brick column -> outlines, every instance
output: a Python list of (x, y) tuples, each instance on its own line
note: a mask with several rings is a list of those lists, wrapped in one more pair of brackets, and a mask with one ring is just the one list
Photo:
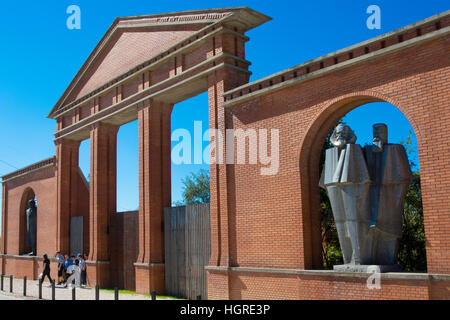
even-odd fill
[(2, 255), (7, 254), (7, 198), (8, 200), (7, 194), (8, 190), (7, 187), (7, 183), (3, 183), (2, 186), (2, 213), (1, 218), (2, 234), (2, 242), (0, 245), (1, 249), (0, 254), (0, 272), (1, 274), (5, 274), (5, 257)]
[(57, 232), (56, 247), (59, 252), (70, 254), (70, 218), (72, 215), (76, 215), (75, 208), (76, 210), (77, 192), (77, 183), (79, 163), (79, 151), (80, 141), (76, 141), (67, 139), (62, 139), (55, 142), (56, 147), (57, 167)]
[(138, 111), (139, 132), (139, 255), (135, 264), (136, 276), (136, 292), (141, 293), (149, 293), (154, 289), (160, 294), (165, 292), (164, 273), (164, 208), (171, 206), (170, 149), (170, 119), (173, 106), (159, 101), (149, 100), (141, 105)]
[[(2, 186), (2, 214), (1, 218), (2, 218), (1, 222), (2, 228), (2, 234), (1, 232), (2, 238), (2, 242), (1, 247), (2, 251), (0, 253), (2, 254), (6, 254), (7, 252), (7, 198), (8, 200), (7, 194), (8, 190), (7, 187), (7, 183), (3, 183)], [(2, 271), (1, 268), (0, 271)]]
[[(223, 149), (224, 153), (222, 157), (224, 163), (210, 163), (210, 210), (211, 232), (211, 257), (209, 262), (209, 266), (214, 267), (225, 267), (220, 271), (208, 272), (208, 294), (211, 298), (230, 299), (229, 277), (227, 267), (232, 266), (232, 248), (236, 246), (235, 237), (229, 237), (235, 230), (234, 217), (235, 213), (229, 206), (229, 180), (230, 175), (226, 172), (230, 169), (226, 164), (225, 143), (227, 125), (226, 116), (226, 111), (221, 106), (224, 101), (222, 94), (225, 92), (248, 82), (249, 74), (226, 67), (215, 72), (208, 76), (209, 112), (209, 128), (219, 130), (222, 134), (224, 140)], [(216, 152), (220, 149), (216, 147)], [(216, 155), (216, 159), (221, 158)]]
[(109, 238), (110, 216), (116, 213), (116, 165), (117, 139), (118, 127), (111, 125), (98, 122), (92, 126), (90, 135), (91, 143), (90, 195), (90, 248), (88, 266), (88, 281), (90, 285), (98, 285), (102, 287), (108, 287), (110, 283), (110, 259)]

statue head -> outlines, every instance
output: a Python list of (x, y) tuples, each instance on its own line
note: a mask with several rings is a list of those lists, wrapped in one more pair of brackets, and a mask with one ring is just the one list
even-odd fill
[(36, 206), (36, 204), (34, 200), (29, 200), (28, 202), (29, 208), (35, 208)]
[(388, 143), (388, 130), (387, 125), (382, 123), (378, 123), (373, 125), (373, 145), (377, 148), (373, 148), (375, 152), (380, 152), (383, 150), (383, 146)]
[(337, 125), (331, 136), (330, 140), (333, 145), (334, 146), (340, 148), (344, 147), (347, 144), (353, 144), (356, 142), (357, 138), (353, 131), (348, 125), (344, 124), (340, 124), (338, 125)]

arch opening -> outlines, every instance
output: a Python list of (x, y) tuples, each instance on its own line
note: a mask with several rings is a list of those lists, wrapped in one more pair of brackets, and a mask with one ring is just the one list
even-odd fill
[(117, 135), (117, 188), (116, 200), (117, 198), (117, 212), (135, 212), (139, 210), (139, 169), (138, 165), (130, 165), (139, 163), (138, 144), (138, 121), (136, 120), (122, 126), (121, 125)]
[[(29, 202), (33, 200), (35, 204), (36, 208), (38, 207), (36, 195), (32, 188), (27, 188), (23, 193), (21, 200), (20, 208), (19, 229), (19, 255), (32, 255), (33, 248), (30, 241), (34, 241), (34, 248), (37, 248), (37, 228), (34, 232), (34, 236), (29, 235), (28, 231), (27, 222), (27, 211), (29, 208)], [(37, 225), (37, 209), (36, 210), (36, 214), (35, 225)], [(33, 228), (32, 223), (29, 227)], [(36, 252), (33, 253), (36, 254)]]
[(426, 251), (422, 199), (420, 183), (420, 169), (418, 151), (420, 144), (420, 136), (415, 135), (416, 129), (403, 110), (385, 99), (364, 96), (347, 98), (330, 105), (314, 122), (305, 138), (300, 159), (302, 164), (307, 163), (301, 170), (302, 183), (306, 188), (302, 194), (310, 199), (304, 203), (303, 212), (310, 212), (310, 216), (304, 217), (304, 221), (309, 221), (310, 235), (305, 237), (305, 243), (310, 245), (310, 253), (308, 257), (308, 247), (305, 248), (305, 264), (308, 269), (332, 269), (334, 265), (344, 264), (343, 256), (335, 221), (326, 189), (320, 188), (319, 183), (325, 161), (325, 150), (333, 146), (330, 142), (330, 136), (337, 124), (342, 123), (349, 125), (357, 137), (356, 144), (361, 145), (363, 151), (372, 144), (372, 125), (378, 123), (385, 123), (388, 127), (388, 144), (401, 144), (405, 148), (412, 175), (411, 182), (404, 193), (403, 208), (403, 213), (401, 217), (401, 236), (398, 241), (396, 261), (404, 271), (422, 272), (426, 270)]
[(194, 175), (209, 175), (209, 141), (208, 128), (209, 130), (208, 92), (205, 92), (175, 105), (171, 115), (171, 184), (172, 206), (185, 206), (191, 199), (186, 199), (184, 195), (185, 189), (184, 181)]

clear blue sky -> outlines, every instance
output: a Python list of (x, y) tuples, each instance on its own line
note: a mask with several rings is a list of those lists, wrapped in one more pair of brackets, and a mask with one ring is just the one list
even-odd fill
[[(247, 6), (271, 16), (273, 20), (249, 32), (250, 41), (247, 45), (246, 56), (252, 63), (252, 81), (306, 61), (393, 30), (449, 9), (449, 1), (425, 1), (421, 0), (395, 1), (262, 1), (141, 1), (136, 0), (112, 1), (59, 0), (55, 1), (4, 1), (0, 7), (2, 14), (0, 21), (1, 38), (0, 47), (0, 176), (54, 155), (53, 135), (56, 121), (45, 118), (48, 113), (97, 43), (117, 16), (138, 15), (196, 9), (235, 6)], [(133, 122), (120, 129), (118, 141), (118, 211), (133, 210), (138, 207), (138, 178), (137, 123)], [(358, 143), (363, 144), (371, 139), (371, 123), (376, 122), (385, 122), (389, 124), (391, 142), (398, 142), (409, 134), (410, 124), (399, 111), (393, 107), (377, 104), (357, 109), (347, 116), (346, 120), (358, 134)], [(208, 122), (207, 95), (204, 94), (175, 106), (172, 119), (172, 129), (183, 128), (193, 130), (193, 120), (203, 121), (205, 130)], [(191, 172), (195, 172), (203, 166), (185, 165), (178, 166), (172, 165), (173, 202), (181, 199), (181, 179)], [(82, 30), (67, 30), (66, 25), (66, 8), (72, 4), (78, 5), (82, 12)], [(366, 7), (376, 3), (381, 9), (381, 30), (369, 30), (366, 26)], [(89, 173), (89, 141), (84, 141), (80, 151), (80, 166), (85, 173)]]

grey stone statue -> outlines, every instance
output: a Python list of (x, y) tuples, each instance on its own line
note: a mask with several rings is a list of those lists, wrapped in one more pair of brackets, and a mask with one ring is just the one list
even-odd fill
[(369, 265), (379, 265), (381, 272), (398, 270), (398, 266), (394, 266), (396, 261), (398, 249), (398, 241), (401, 236), (401, 225), (403, 210), (403, 201), (412, 178), (408, 160), (403, 146), (396, 144), (388, 144), (387, 135), (387, 126), (383, 124), (375, 124), (373, 128), (374, 136), (373, 145), (364, 147), (364, 153), (360, 146), (355, 144), (356, 137), (351, 129), (347, 125), (339, 124), (333, 132), (330, 140), (334, 147), (326, 150), (325, 163), (319, 185), (326, 190), (330, 200), (334, 218), (343, 255), (344, 265), (334, 266), (334, 270), (347, 271), (367, 271)]
[(28, 205), (29, 203), (29, 207), (26, 212), (27, 220), (27, 241), (28, 245), (32, 248), (32, 252), (28, 254), (31, 256), (35, 256), (36, 254), (36, 247), (37, 225), (37, 211), (36, 204), (34, 200), (29, 200)]
[(373, 243), (372, 248), (372, 263), (382, 265), (392, 265), (396, 263), (398, 248), (398, 241), (402, 235), (402, 219), (405, 195), (412, 180), (412, 176), (405, 148), (399, 144), (388, 144), (388, 127), (384, 124), (375, 124), (373, 127), (373, 145), (364, 147), (365, 155), (372, 183), (370, 188), (371, 210), (371, 218), (370, 231)]
[(333, 132), (330, 140), (334, 147), (326, 150), (325, 164), (320, 182), (320, 186), (326, 189), (330, 200), (333, 214), (343, 255), (344, 264), (364, 264), (368, 262), (369, 256), (367, 233), (370, 223), (369, 196), (370, 180), (368, 171), (362, 150), (360, 146), (355, 144), (357, 138), (349, 126), (340, 123)]

